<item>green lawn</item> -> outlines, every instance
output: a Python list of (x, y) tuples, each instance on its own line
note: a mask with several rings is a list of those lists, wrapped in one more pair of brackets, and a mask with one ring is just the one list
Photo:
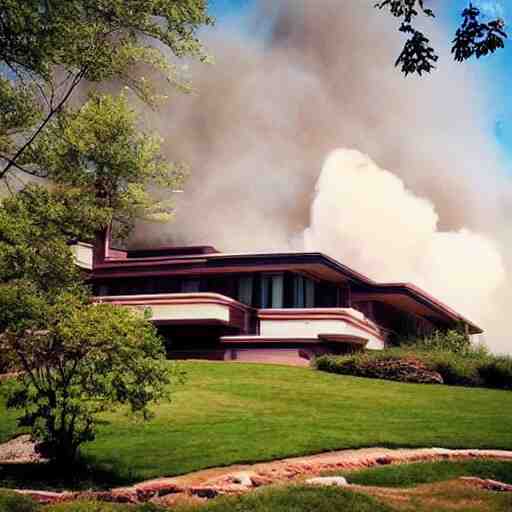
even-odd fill
[[(166, 475), (175, 475), (203, 468), (241, 462), (252, 462), (337, 449), (372, 446), (403, 447), (432, 446), (512, 449), (512, 393), (507, 391), (407, 384), (334, 375), (301, 368), (267, 365), (191, 362), (181, 364), (188, 376), (185, 384), (177, 389), (172, 403), (158, 406), (155, 420), (148, 423), (135, 422), (122, 412), (105, 415), (96, 440), (83, 451), (103, 469), (125, 474), (125, 480), (137, 480)], [(3, 440), (14, 434), (13, 418), (2, 409), (0, 413), (0, 435)], [(0, 482), (5, 481), (7, 467)]]

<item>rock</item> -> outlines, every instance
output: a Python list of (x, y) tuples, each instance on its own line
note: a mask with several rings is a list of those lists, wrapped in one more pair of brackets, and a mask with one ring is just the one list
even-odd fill
[(306, 480), (306, 484), (312, 485), (327, 486), (332, 486), (343, 487), (348, 485), (347, 480), (343, 477), (317, 477)]
[(258, 487), (272, 484), (273, 483), (273, 479), (267, 476), (261, 475), (257, 474), (259, 475), (253, 475), (252, 474), (251, 479), (253, 486)]
[(135, 486), (137, 494), (142, 493), (150, 494), (154, 495), (163, 496), (169, 494), (174, 494), (184, 492), (184, 488), (172, 482), (167, 482), (164, 480), (160, 481), (154, 481), (146, 483), (139, 484)]
[(233, 483), (242, 485), (247, 487), (251, 487), (253, 486), (253, 482), (250, 474), (245, 472), (243, 472), (232, 475), (231, 479)]
[(16, 437), (0, 445), (0, 463), (4, 464), (9, 463), (20, 463), (43, 462), (45, 461), (36, 450), (35, 445), (31, 440), (30, 435), (25, 434)]
[(482, 488), (486, 490), (498, 492), (512, 492), (512, 485), (501, 482), (495, 480), (487, 479), (483, 479), (476, 477), (460, 477), (460, 479), (474, 486)]
[(27, 490), (15, 490), (16, 493), (31, 497), (35, 501), (42, 504), (46, 504), (59, 503), (64, 501), (68, 501), (75, 498), (75, 493), (67, 492), (53, 492), (49, 491)]
[(219, 495), (219, 493), (218, 489), (211, 487), (192, 487), (188, 489), (188, 491), (191, 495), (196, 496), (203, 498), (211, 499), (214, 498)]

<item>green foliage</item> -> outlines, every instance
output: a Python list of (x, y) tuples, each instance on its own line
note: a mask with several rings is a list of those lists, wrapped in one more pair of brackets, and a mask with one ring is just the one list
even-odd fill
[(74, 295), (67, 293), (58, 298), (54, 304), (47, 305), (38, 323), (33, 319), (31, 329), (17, 330), (8, 329), (0, 336), (0, 350), (21, 363), (22, 373), (2, 386), (8, 397), (7, 406), (21, 410), (19, 425), (28, 427), (46, 455), (60, 464), (68, 465), (76, 460), (79, 445), (94, 439), (97, 413), (111, 409), (114, 405), (128, 404), (132, 411), (146, 419), (150, 417), (149, 403), (168, 397), (167, 389), (171, 376), (165, 363), (163, 345), (154, 327), (141, 315), (126, 309), (104, 304), (97, 305), (84, 303)]
[(480, 377), (478, 370), (480, 361), (474, 358), (460, 356), (452, 352), (429, 353), (421, 354), (422, 358), (429, 367), (440, 373), (445, 384), (452, 385), (458, 385), (471, 387), (480, 386), (485, 386), (486, 384)]
[(40, 109), (34, 100), (34, 90), (28, 86), (21, 85), (16, 87), (8, 80), (0, 76), (0, 154), (13, 150), (13, 137), (20, 131), (32, 127), (38, 119), (40, 114)]
[(440, 376), (415, 357), (410, 356), (406, 357), (394, 353), (374, 354), (362, 352), (346, 356), (337, 357), (335, 356), (324, 356), (317, 358), (314, 362), (315, 367), (319, 370), (339, 374), (398, 381), (403, 382), (428, 383), (442, 383)]
[[(3, 21), (0, 32), (0, 59), (15, 70), (21, 68), (46, 77), (50, 75), (53, 66), (62, 66), (66, 69), (83, 68), (87, 70), (85, 76), (87, 80), (94, 81), (112, 78), (121, 72), (119, 55), (125, 55), (125, 59), (130, 63), (129, 55), (152, 47), (148, 43), (158, 41), (179, 57), (188, 55), (203, 57), (202, 47), (194, 34), (198, 27), (211, 22), (206, 13), (206, 2), (202, 0), (111, 0), (107, 2), (99, 0), (49, 0), (41, 3), (37, 0), (28, 0), (22, 3), (8, 0), (2, 5)], [(142, 57), (138, 54), (136, 62)]]
[(481, 378), (486, 384), (488, 387), (502, 389), (512, 390), (512, 357), (502, 356), (490, 359), (479, 366), (478, 371)]
[(124, 504), (117, 504), (100, 502), (84, 501), (79, 501), (49, 505), (42, 505), (36, 502), (29, 497), (0, 489), (0, 512), (155, 512), (162, 511), (162, 509), (150, 503), (140, 505)]
[(25, 496), (4, 490), (0, 490), (0, 512), (35, 512), (39, 510), (40, 506), (30, 498)]
[[(207, 57), (196, 35), (198, 28), (213, 22), (207, 15), (207, 0), (44, 0), (28, 0), (23, 2), (7, 0), (2, 3), (2, 22), (0, 26), (0, 64), (2, 71), (0, 87), (0, 159), (5, 165), (0, 171), (0, 178), (15, 179), (14, 171), (43, 176), (47, 171), (34, 164), (25, 167), (21, 161), (24, 154), (46, 129), (55, 116), (65, 110), (74, 91), (82, 84), (113, 82), (127, 87), (145, 102), (153, 105), (161, 95), (163, 82), (187, 90), (188, 83), (178, 64), (178, 60), (187, 57), (206, 61)], [(153, 83), (148, 77), (159, 80), (158, 95)]]
[[(373, 468), (352, 472), (341, 473), (351, 484), (400, 488), (411, 487), (421, 484), (427, 484), (445, 481), (465, 476), (471, 476), (496, 480), (506, 483), (512, 484), (512, 462), (504, 461), (484, 460), (480, 459), (468, 461), (446, 461), (405, 464)], [(339, 471), (333, 474), (340, 474)]]
[[(159, 139), (138, 131), (136, 114), (129, 108), (126, 96), (115, 97), (91, 93), (84, 103), (69, 107), (73, 92), (87, 83), (89, 91), (97, 84), (126, 88), (151, 106), (158, 100), (152, 78), (184, 89), (189, 87), (177, 64), (178, 59), (189, 57), (207, 60), (196, 33), (201, 26), (210, 23), (205, 0), (33, 0), (24, 1), (6, 0), (1, 6), (0, 49), (0, 178), (12, 196), (0, 204), (0, 349), (3, 367), (22, 369), (21, 375), (6, 384), (9, 405), (22, 411), (20, 421), (55, 461), (66, 463), (74, 462), (80, 445), (94, 438), (97, 413), (123, 403), (147, 419), (150, 403), (166, 396), (171, 375), (165, 366), (161, 341), (147, 318), (130, 311), (103, 305), (92, 305), (68, 244), (75, 240), (90, 240), (113, 220), (120, 226), (118, 234), (127, 235), (136, 217), (167, 217), (172, 210), (170, 203), (154, 203), (147, 192), (150, 187), (177, 188), (185, 174), (181, 167), (168, 165), (160, 154)], [(25, 184), (19, 173), (49, 179), (49, 188)]]
[(464, 335), (456, 331), (450, 331), (444, 334), (436, 333), (429, 337), (409, 343), (402, 344), (402, 348), (393, 348), (380, 351), (365, 352), (346, 356), (324, 356), (317, 358), (313, 365), (319, 370), (333, 373), (383, 379), (419, 382), (423, 381), (409, 379), (399, 373), (395, 374), (391, 371), (387, 372), (382, 372), (382, 363), (387, 361), (390, 368), (394, 368), (397, 361), (401, 361), (405, 364), (409, 361), (416, 361), (426, 369), (440, 374), (444, 384), (474, 387), (485, 387), (503, 389), (512, 389), (512, 358), (493, 356), (484, 345), (473, 346)]
[(114, 219), (119, 227), (117, 235), (125, 235), (129, 233), (136, 218), (152, 218), (156, 216), (168, 218), (172, 210), (172, 201), (155, 202), (148, 192), (149, 187), (163, 188), (171, 191), (180, 188), (186, 172), (182, 166), (168, 164), (160, 153), (160, 141), (157, 137), (145, 134), (137, 129), (135, 112), (130, 107), (125, 95), (114, 97), (107, 95), (91, 94), (87, 102), (79, 110), (66, 112), (55, 117), (44, 134), (40, 136), (26, 153), (21, 163), (35, 165), (46, 170), (46, 176), (54, 182), (79, 190), (96, 199), (97, 206), (114, 212)]
[(83, 286), (79, 269), (75, 264), (68, 242), (74, 239), (89, 239), (110, 220), (111, 208), (97, 206), (95, 194), (82, 193), (77, 187), (48, 189), (31, 185), (0, 204), (0, 350), (4, 367), (23, 371), (14, 379), (2, 385), (8, 396), (7, 405), (21, 410), (20, 424), (31, 429), (33, 437), (43, 444), (51, 457), (60, 461), (73, 461), (81, 444), (94, 438), (96, 413), (116, 404), (129, 404), (133, 411), (147, 417), (149, 403), (166, 395), (165, 387), (169, 382), (169, 373), (163, 362), (164, 354), (161, 341), (154, 328), (143, 315), (108, 305), (94, 305), (89, 302), (88, 290)]
[(417, 350), (436, 351), (445, 351), (460, 354), (465, 354), (469, 355), (478, 352), (486, 352), (486, 348), (482, 346), (476, 347), (472, 346), (469, 337), (459, 330), (450, 330), (445, 332), (440, 331), (436, 331), (429, 336), (423, 338), (401, 341), (400, 346), (405, 348), (409, 347)]
[[(112, 210), (96, 206), (94, 195), (84, 193), (76, 189), (66, 189), (56, 188), (51, 190), (35, 185), (30, 185), (11, 198), (4, 199), (0, 206), (0, 283), (25, 282), (20, 293), (28, 286), (46, 293), (52, 290), (75, 286), (80, 276), (78, 268), (74, 264), (73, 256), (68, 242), (75, 239), (87, 240), (93, 238), (96, 231), (109, 222)], [(0, 332), (3, 323), (0, 319)]]

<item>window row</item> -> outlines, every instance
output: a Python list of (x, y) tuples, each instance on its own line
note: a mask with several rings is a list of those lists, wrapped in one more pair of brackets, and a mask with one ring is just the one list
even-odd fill
[(342, 289), (331, 283), (315, 281), (303, 275), (290, 272), (280, 273), (255, 273), (236, 275), (189, 277), (178, 278), (174, 277), (126, 278), (113, 280), (95, 285), (94, 293), (99, 296), (108, 296), (168, 293), (184, 293), (207, 292), (218, 293), (235, 299), (245, 304), (258, 308), (301, 308), (324, 307), (346, 307), (346, 295)]

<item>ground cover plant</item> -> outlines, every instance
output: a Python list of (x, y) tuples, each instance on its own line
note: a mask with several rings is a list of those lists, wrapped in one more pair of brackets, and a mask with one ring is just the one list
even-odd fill
[(144, 504), (139, 506), (115, 504), (108, 503), (82, 502), (65, 503), (61, 504), (44, 506), (36, 502), (29, 497), (20, 495), (13, 492), (0, 489), (0, 512), (156, 512), (164, 510), (150, 504)]
[(335, 510), (350, 512), (391, 512), (393, 509), (373, 498), (362, 494), (335, 488), (324, 488), (308, 486), (290, 486), (266, 489), (237, 497), (223, 498), (215, 500), (201, 507), (184, 507), (177, 509), (181, 512), (190, 512), (194, 510), (198, 512), (259, 512), (280, 511), (307, 512), (311, 511), (320, 512), (331, 512)]
[(402, 488), (415, 486), (421, 484), (428, 484), (450, 480), (465, 476), (471, 476), (500, 481), (504, 483), (512, 484), (512, 461), (480, 460), (470, 460), (468, 461), (444, 461), (403, 464), (373, 468), (352, 472), (336, 472), (332, 474), (345, 476), (350, 483), (369, 486), (392, 487)]
[[(189, 507), (179, 507), (175, 509), (181, 512), (213, 512), (236, 511), (250, 512), (285, 511), (304, 512), (314, 510), (318, 512), (330, 512), (334, 510), (343, 510), (347, 512), (391, 512), (393, 509), (370, 497), (344, 490), (293, 486), (284, 488), (267, 489), (239, 497), (221, 498), (203, 505), (196, 505)], [(42, 506), (28, 498), (0, 491), (0, 512), (156, 512), (165, 510), (151, 504), (146, 504), (137, 506), (131, 505), (91, 502), (76, 502)]]
[[(356, 491), (344, 489), (293, 485), (260, 489), (242, 496), (218, 498), (209, 502), (174, 506), (175, 512), (269, 512), (329, 512), (336, 510), (347, 512), (390, 512), (394, 511), (417, 512), (446, 512), (451, 511), (508, 512), (512, 503), (512, 496), (474, 489), (457, 480), (433, 485), (423, 486), (413, 489), (394, 489), (360, 488)], [(2, 509), (0, 504), (0, 512), (162, 512), (170, 509), (163, 509), (151, 504), (133, 505), (90, 502), (75, 502), (44, 506), (38, 505), (26, 498), (9, 496), (9, 503), (14, 508)], [(0, 490), (0, 503), (4, 493)]]
[[(409, 384), (334, 375), (309, 369), (272, 365), (202, 362), (186, 362), (179, 365), (186, 374), (185, 384), (176, 387), (172, 403), (161, 403), (154, 409), (155, 417), (149, 424), (135, 420), (123, 410), (101, 414), (97, 438), (84, 449), (85, 460), (92, 468), (90, 487), (116, 485), (160, 476), (182, 474), (205, 468), (244, 462), (253, 462), (341, 449), (373, 446), (404, 447), (493, 448), (512, 449), (512, 393), (496, 390)], [(48, 469), (35, 467), (33, 474), (25, 472), (17, 477), (9, 465), (0, 469), (0, 486), (40, 487), (45, 485)], [(5, 409), (0, 409), (1, 442), (16, 434), (16, 429), (10, 419), (5, 426)], [(101, 474), (100, 481), (94, 479), (95, 474)]]
[(28, 497), (22, 496), (13, 492), (5, 491), (0, 489), (0, 512), (35, 512), (40, 508), (32, 499)]
[(494, 356), (482, 345), (473, 346), (465, 336), (455, 331), (450, 331), (446, 333), (436, 333), (430, 337), (409, 342), (405, 341), (398, 347), (393, 347), (380, 351), (367, 351), (341, 356), (323, 356), (316, 359), (314, 365), (319, 370), (333, 373), (406, 382), (441, 383), (452, 385), (512, 390), (512, 358), (508, 356)]

